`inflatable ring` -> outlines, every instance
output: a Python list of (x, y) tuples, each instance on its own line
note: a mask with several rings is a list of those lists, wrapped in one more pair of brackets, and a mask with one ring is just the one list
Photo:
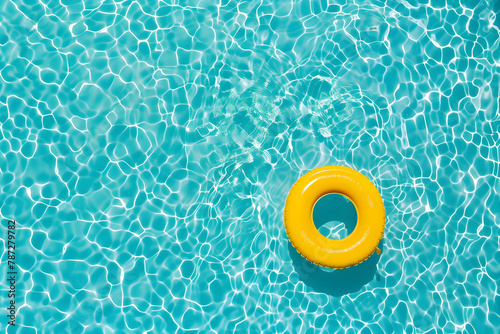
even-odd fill
[[(385, 225), (385, 210), (381, 196), (377, 189), (369, 179), (359, 172), (347, 167), (337, 166), (328, 166), (315, 169), (302, 176), (293, 186), (286, 200), (284, 218), (286, 231), (291, 243), (304, 258), (320, 266), (331, 268), (346, 268), (364, 261), (370, 257), (376, 250), (380, 251), (377, 247), (383, 236)], [(354, 231), (344, 239), (338, 240), (329, 239), (321, 234), (315, 226), (312, 215), (315, 204), (322, 196), (333, 193), (344, 195), (354, 203), (357, 213), (358, 220)]]

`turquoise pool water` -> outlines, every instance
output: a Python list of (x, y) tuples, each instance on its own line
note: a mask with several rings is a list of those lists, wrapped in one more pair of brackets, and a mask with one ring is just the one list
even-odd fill
[[(21, 333), (496, 333), (500, 327), (500, 261), (499, 242), (500, 210), (500, 97), (500, 1), (391, 0), (285, 1), (53, 1), (0, 1), (0, 209), (5, 247), (7, 219), (17, 220), (17, 326), (7, 328), (7, 282), (2, 280), (0, 330)], [(387, 214), (386, 232), (381, 244), (382, 252), (355, 268), (326, 271), (303, 260), (290, 245), (284, 229), (283, 209), (287, 193), (298, 177), (324, 164), (354, 167), (372, 180), (382, 194)], [(333, 214), (327, 204), (318, 215), (317, 224), (327, 224)], [(337, 218), (352, 226), (353, 216), (347, 213)]]

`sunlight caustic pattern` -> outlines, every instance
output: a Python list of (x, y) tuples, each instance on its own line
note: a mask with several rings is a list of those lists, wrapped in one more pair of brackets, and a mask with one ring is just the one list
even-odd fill
[[(456, 0), (208, 1), (45, 1), (0, 1), (0, 211), (2, 220), (15, 218), (18, 223), (19, 266), (18, 333), (224, 333), (317, 333), (492, 333), (500, 327), (499, 256), (500, 194), (500, 49), (498, 5), (494, 0)], [(388, 216), (381, 255), (362, 272), (328, 271), (304, 262), (290, 246), (283, 225), (283, 209), (287, 193), (297, 179), (311, 169), (326, 165), (346, 165), (368, 176), (381, 192)]]

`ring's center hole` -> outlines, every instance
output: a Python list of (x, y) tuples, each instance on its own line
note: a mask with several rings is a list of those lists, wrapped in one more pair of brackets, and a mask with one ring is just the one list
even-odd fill
[(344, 239), (354, 231), (357, 223), (357, 212), (355, 207), (351, 200), (340, 194), (328, 194), (321, 197), (316, 203), (313, 209), (313, 220), (316, 227), (322, 235), (328, 238), (337, 240)]

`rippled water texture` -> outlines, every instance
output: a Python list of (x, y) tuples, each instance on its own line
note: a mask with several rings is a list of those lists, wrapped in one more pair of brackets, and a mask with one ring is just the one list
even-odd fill
[[(0, 1), (0, 121), (1, 219), (18, 221), (19, 298), (18, 333), (233, 333), (495, 333), (500, 327), (500, 255), (499, 251), (500, 201), (499, 131), (500, 51), (500, 5), (498, 1), (391, 0), (281, 1), (54, 1)], [(307, 262), (291, 248), (283, 226), (283, 204), (293, 183), (307, 171), (325, 165), (345, 165), (360, 171), (374, 181), (386, 205), (387, 223), (380, 256), (375, 255), (358, 267), (340, 271), (324, 270)], [(2, 280), (1, 306), (6, 314), (6, 280)], [(2, 315), (0, 329), (8, 323)]]

